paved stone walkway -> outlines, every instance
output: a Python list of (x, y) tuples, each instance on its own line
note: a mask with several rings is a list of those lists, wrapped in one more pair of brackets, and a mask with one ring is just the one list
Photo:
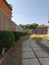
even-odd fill
[(48, 47), (49, 47), (49, 41), (42, 38), (41, 43)]
[(36, 43), (33, 39), (29, 39), (25, 41), (22, 46), (22, 65), (49, 65), (49, 54), (48, 54), (38, 45)]

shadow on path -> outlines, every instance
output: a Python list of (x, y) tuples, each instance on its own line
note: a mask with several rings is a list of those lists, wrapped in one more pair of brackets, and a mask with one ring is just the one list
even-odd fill
[[(45, 46), (47, 45), (41, 43), (42, 39), (41, 37), (37, 38), (35, 37), (33, 38), (40, 47), (48, 54), (49, 54), (49, 47)], [(47, 39), (47, 41), (48, 41), (48, 40)]]

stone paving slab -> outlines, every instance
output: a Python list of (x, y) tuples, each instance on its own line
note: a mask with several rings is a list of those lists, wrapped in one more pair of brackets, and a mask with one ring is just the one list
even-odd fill
[(46, 58), (48, 57), (49, 59), (49, 54), (47, 54), (47, 53), (43, 51), (44, 52), (35, 52), (37, 56), (37, 57)]
[(31, 46), (27, 45), (22, 45), (22, 48), (29, 48)]
[(28, 44), (36, 44), (35, 41), (33, 41)]
[(22, 43), (27, 44), (28, 44), (29, 41), (28, 40)]
[(38, 46), (37, 44), (29, 44), (31, 45)]
[(34, 40), (30, 40), (30, 42), (28, 39), (27, 43), (30, 44), (36, 44)]
[(33, 48), (34, 52), (41, 52), (42, 51), (43, 53), (43, 49), (39, 48)]
[(43, 44), (49, 44), (49, 41), (48, 41), (44, 39), (42, 39), (41, 42)]
[(49, 65), (49, 58), (39, 58), (40, 61), (42, 65)]
[[(48, 60), (49, 60), (49, 55), (46, 52), (44, 52), (44, 50), (39, 45), (36, 44), (36, 42), (33, 39), (29, 39), (27, 41), (24, 42), (22, 48), (24, 48), (22, 49), (22, 65), (40, 65), (36, 57), (35, 57), (34, 52), (35, 52), (36, 55), (38, 57), (39, 60), (42, 63), (42, 65), (49, 65), (49, 61)], [(45, 39), (40, 42), (42, 43), (49, 47), (49, 43), (47, 41), (46, 42), (44, 41)], [(33, 51), (35, 51), (33, 52)]]
[(23, 46), (26, 46), (30, 44), (24, 43)]
[(32, 43), (32, 41), (31, 40), (27, 40), (27, 43)]
[(33, 52), (23, 52), (22, 54), (22, 58), (35, 58), (35, 56)]
[(42, 41), (40, 41), (42, 44), (49, 45), (49, 43), (46, 43)]
[(37, 44), (29, 44), (31, 45), (38, 46)]
[(24, 48), (23, 47), (22, 52), (28, 51), (32, 51), (33, 50), (29, 47), (28, 48)]
[(30, 37), (27, 41), (31, 42), (32, 40)]
[(28, 43), (31, 45), (36, 45), (38, 44), (31, 42), (33, 43)]
[(40, 65), (37, 60), (38, 59), (23, 59), (22, 61), (22, 65)]
[(37, 45), (31, 45), (32, 48), (41, 48)]
[(48, 47), (49, 47), (49, 45), (45, 45)]

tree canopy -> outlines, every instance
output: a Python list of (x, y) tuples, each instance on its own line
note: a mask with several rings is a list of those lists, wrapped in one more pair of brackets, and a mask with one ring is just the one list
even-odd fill
[(23, 28), (28, 29), (32, 29), (37, 27), (39, 25), (35, 23), (32, 24), (28, 24), (24, 25), (20, 24), (19, 26), (21, 26)]

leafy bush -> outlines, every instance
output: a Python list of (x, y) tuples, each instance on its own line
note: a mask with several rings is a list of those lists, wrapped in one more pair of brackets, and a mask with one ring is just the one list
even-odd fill
[(27, 33), (23, 33), (22, 37), (23, 36), (29, 34)]
[(12, 46), (13, 46), (15, 40), (15, 36), (14, 36), (13, 32), (5, 31), (0, 31), (0, 48), (8, 48)]
[(15, 41), (19, 39), (20, 35), (20, 33), (15, 31), (13, 31), (15, 37)]
[(13, 31), (15, 37), (15, 41), (19, 39), (21, 35), (22, 36), (23, 36), (27, 34), (28, 33), (19, 32)]
[(27, 33), (20, 32), (12, 31), (13, 32), (9, 31), (0, 31), (0, 55), (1, 53), (4, 49), (4, 48), (7, 49), (14, 45), (14, 42), (20, 38), (20, 36), (23, 36), (27, 34)]

